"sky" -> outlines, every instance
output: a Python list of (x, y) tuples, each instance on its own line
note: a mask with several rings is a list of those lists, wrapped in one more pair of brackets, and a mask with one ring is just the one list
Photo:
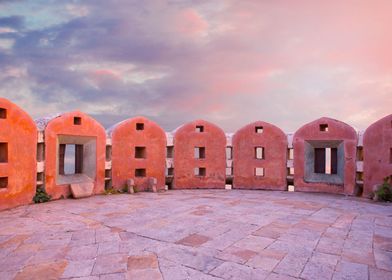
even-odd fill
[(295, 0), (98, 0), (72, 1), (50, 0), (18, 1), (0, 0), (0, 95), (19, 105), (34, 118), (50, 116), (60, 112), (80, 110), (94, 117), (107, 128), (118, 122), (131, 117), (142, 115), (155, 121), (169, 132), (182, 124), (197, 119), (203, 119), (215, 123), (227, 132), (233, 132), (249, 123), (259, 120), (275, 124), (286, 132), (293, 132), (304, 124), (324, 116), (339, 119), (360, 130), (392, 112), (392, 1), (388, 0)]

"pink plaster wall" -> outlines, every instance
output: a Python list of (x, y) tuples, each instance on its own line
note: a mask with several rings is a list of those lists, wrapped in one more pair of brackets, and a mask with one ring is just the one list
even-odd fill
[[(112, 132), (112, 180), (114, 189), (120, 189), (126, 186), (126, 180), (130, 178), (134, 179), (138, 191), (147, 190), (149, 177), (153, 177), (157, 179), (157, 189), (162, 191), (165, 187), (166, 136), (163, 129), (154, 122), (143, 117), (136, 117), (122, 122), (117, 125)], [(135, 146), (141, 146), (146, 147), (146, 158), (135, 158)], [(146, 169), (146, 177), (135, 177), (135, 169), (140, 168)], [(136, 130), (136, 123), (144, 123), (144, 130)]]
[(383, 177), (392, 176), (392, 134), (392, 114), (379, 120), (368, 127), (365, 132), (363, 140), (364, 158), (364, 185), (363, 196), (368, 197), (372, 194), (373, 188), (374, 186), (383, 183)]
[[(211, 123), (202, 120), (198, 120), (186, 124), (182, 126), (175, 132), (174, 139), (174, 163), (175, 167), (173, 189), (198, 188), (225, 188), (225, 176), (226, 156), (225, 152), (226, 142), (226, 138), (222, 129)], [(195, 159), (194, 154), (194, 147), (206, 147), (206, 159)], [(194, 167), (206, 167), (206, 176), (202, 177), (194, 175)], [(204, 132), (196, 132), (195, 130), (198, 125), (204, 126)]]
[[(73, 112), (65, 113), (51, 120), (45, 129), (45, 155), (46, 159), (45, 166), (45, 187), (48, 194), (52, 196), (53, 199), (57, 199), (62, 197), (66, 198), (71, 196), (69, 184), (57, 185), (56, 181), (57, 167), (57, 163), (56, 159), (58, 154), (58, 135), (79, 136), (86, 136), (96, 138), (96, 176), (94, 179), (94, 193), (97, 194), (104, 192), (105, 160), (106, 134), (104, 129), (101, 124), (89, 116), (79, 111), (75, 111)], [(80, 117), (82, 121), (81, 125), (74, 125), (74, 117)]]
[(4, 98), (0, 98), (0, 108), (6, 109), (7, 113), (7, 118), (0, 118), (0, 142), (4, 143), (8, 143), (8, 161), (0, 164), (0, 177), (8, 177), (8, 184), (7, 188), (0, 188), (0, 210), (6, 209), (18, 206), (32, 203), (32, 199), (35, 194), (36, 184), (36, 160), (37, 138), (37, 129), (35, 124), (29, 115), (16, 105)]
[[(296, 191), (321, 192), (345, 194), (353, 195), (355, 186), (356, 158), (357, 132), (352, 127), (345, 123), (334, 119), (324, 117), (305, 125), (296, 131), (293, 138), (294, 154), (294, 183)], [(344, 157), (345, 161), (344, 166), (344, 182), (343, 186), (325, 183), (309, 183), (304, 180), (305, 173), (304, 142), (307, 140), (340, 140), (344, 141)], [(328, 124), (328, 131), (320, 131), (320, 124)]]
[[(286, 172), (287, 138), (283, 131), (277, 127), (266, 122), (259, 121), (249, 124), (237, 131), (233, 137), (233, 157), (234, 165), (233, 172), (234, 176), (233, 183), (233, 188), (242, 189), (262, 189), (283, 190), (287, 190), (286, 179)], [(255, 154), (255, 147), (264, 147), (264, 159), (256, 159)], [(254, 171), (255, 166), (264, 168), (264, 177), (255, 176)], [(255, 127), (263, 127), (263, 133), (256, 133)]]

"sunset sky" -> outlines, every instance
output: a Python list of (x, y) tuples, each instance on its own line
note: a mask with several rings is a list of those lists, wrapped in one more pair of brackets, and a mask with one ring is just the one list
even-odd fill
[(35, 118), (78, 109), (95, 117), (106, 127), (130, 117), (142, 115), (154, 120), (166, 130), (172, 130), (183, 123), (196, 119), (206, 119), (220, 126), (227, 132), (232, 132), (252, 121), (260, 120), (273, 123), (287, 132), (293, 132), (302, 125), (322, 116), (337, 118), (361, 130), (382, 117), (392, 113), (392, 0), (330, 0), (326, 1), (308, 0), (236, 0), (116, 0), (58, 1), (52, 0), (16, 1), (0, 0), (0, 95), (19, 105)]

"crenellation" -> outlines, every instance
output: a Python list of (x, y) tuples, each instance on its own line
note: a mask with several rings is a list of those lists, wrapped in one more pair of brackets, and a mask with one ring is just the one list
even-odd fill
[(233, 189), (261, 189), (334, 193), (370, 197), (375, 185), (382, 183), (384, 177), (392, 176), (392, 114), (370, 125), (366, 131), (358, 131), (343, 122), (328, 118), (321, 118), (303, 126), (294, 133), (285, 133), (274, 125), (260, 121), (249, 124), (234, 133), (224, 133), (218, 126), (200, 119), (183, 125), (171, 132), (166, 132), (155, 123), (143, 117), (137, 117), (120, 122), (106, 130), (95, 120), (79, 111), (55, 115), (34, 121), (16, 105), (0, 97), (0, 186), (0, 210), (31, 203), (37, 188), (44, 188), (53, 199), (73, 197), (77, 198), (103, 193), (106, 188), (126, 189), (131, 193), (138, 191), (160, 192), (171, 189), (202, 188)]

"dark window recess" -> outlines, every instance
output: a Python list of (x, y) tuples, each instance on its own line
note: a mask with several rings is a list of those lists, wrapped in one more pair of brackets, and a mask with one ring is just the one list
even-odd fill
[(44, 147), (45, 149), (44, 143), (38, 143), (37, 146), (37, 161), (40, 162), (45, 160), (45, 154)]
[(319, 125), (320, 131), (327, 132), (328, 132), (328, 124), (321, 124)]
[(74, 125), (81, 125), (82, 124), (82, 120), (81, 117), (74, 117)]
[(314, 172), (317, 173), (325, 173), (326, 158), (325, 153), (326, 152), (325, 148), (315, 148), (315, 149)]
[(139, 159), (146, 158), (146, 147), (135, 147), (135, 158), (141, 158)]
[(255, 133), (263, 133), (263, 126), (256, 126), (255, 129)]
[(0, 143), (0, 163), (7, 163), (8, 161), (8, 143)]
[(196, 126), (196, 130), (195, 128), (196, 132), (202, 133), (200, 132), (204, 132), (204, 126)]
[(144, 123), (136, 123), (136, 130), (144, 130)]
[(6, 119), (7, 117), (7, 110), (4, 108), (0, 108), (0, 119)]
[[(314, 170), (314, 173), (328, 174), (326, 169), (330, 169), (330, 174), (337, 174), (338, 159), (337, 158), (337, 148), (315, 148)], [(330, 166), (327, 166), (326, 153), (327, 149), (330, 149)]]
[(337, 152), (337, 148), (331, 148), (331, 174), (337, 174), (338, 165)]
[(174, 152), (174, 146), (167, 146), (166, 154), (167, 158), (173, 158)]
[(0, 177), (0, 188), (7, 188), (8, 186), (8, 177)]
[(195, 168), (194, 173), (197, 177), (198, 176), (205, 177), (206, 175), (206, 168)]
[(105, 155), (106, 161), (110, 161), (112, 158), (112, 146), (108, 145), (106, 147), (106, 153)]
[(198, 159), (204, 159), (205, 157), (205, 147), (195, 147), (194, 151), (195, 155), (195, 158)]
[(110, 170), (105, 170), (105, 178), (111, 178), (111, 173), (113, 172)]
[(135, 169), (135, 177), (146, 177), (146, 169)]
[(357, 147), (356, 160), (359, 161), (363, 161), (363, 147)]
[(173, 176), (174, 174), (174, 168), (167, 168), (167, 176)]

